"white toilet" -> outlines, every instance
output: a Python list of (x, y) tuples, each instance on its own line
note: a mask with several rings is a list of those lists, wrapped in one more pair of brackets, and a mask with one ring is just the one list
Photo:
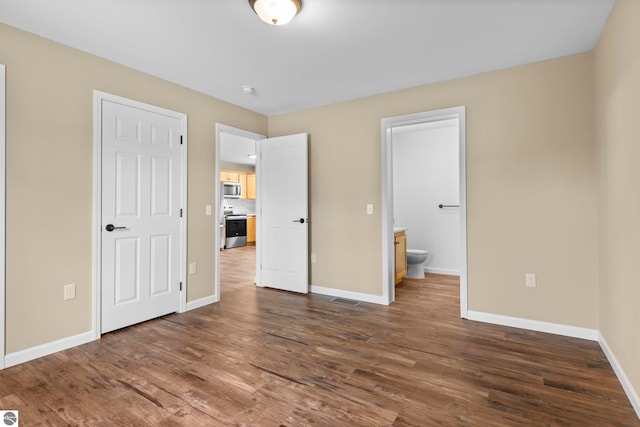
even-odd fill
[(424, 270), (424, 264), (428, 256), (428, 251), (417, 249), (407, 249), (407, 275), (404, 277), (417, 279), (421, 279), (425, 277)]

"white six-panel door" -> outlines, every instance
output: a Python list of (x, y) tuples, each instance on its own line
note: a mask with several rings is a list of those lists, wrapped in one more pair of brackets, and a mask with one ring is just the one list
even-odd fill
[(102, 187), (101, 232), (102, 243), (101, 288), (101, 333), (107, 332), (177, 311), (180, 305), (181, 181), (182, 150), (180, 145), (181, 131), (181, 119), (107, 100), (102, 100)]
[(308, 293), (309, 287), (308, 264), (308, 159), (307, 134), (297, 134), (280, 137), (270, 138), (260, 141), (260, 175), (259, 186), (261, 203), (260, 224), (261, 266), (260, 270), (261, 286), (265, 286), (295, 292)]

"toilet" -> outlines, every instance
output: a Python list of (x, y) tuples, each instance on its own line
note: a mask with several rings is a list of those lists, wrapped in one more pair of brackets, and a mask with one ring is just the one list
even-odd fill
[(407, 249), (407, 273), (405, 277), (409, 278), (420, 279), (425, 278), (424, 269), (424, 264), (428, 256), (428, 251), (417, 249)]

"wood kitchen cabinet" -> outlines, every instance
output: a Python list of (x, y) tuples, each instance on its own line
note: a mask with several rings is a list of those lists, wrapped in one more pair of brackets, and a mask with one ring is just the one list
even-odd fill
[(256, 217), (254, 216), (248, 216), (247, 219), (247, 244), (255, 244), (256, 240)]
[(239, 184), (240, 182), (241, 187), (241, 191), (240, 198), (242, 199), (246, 199), (247, 197), (247, 174), (243, 172), (238, 172)]
[(407, 273), (407, 256), (406, 233), (403, 231), (394, 233), (394, 241), (395, 263), (395, 284), (398, 284)]
[(256, 177), (255, 173), (247, 173), (246, 176), (246, 198), (249, 199), (256, 199)]
[(236, 183), (240, 182), (239, 179), (239, 172), (222, 170), (221, 172), (220, 170), (220, 180), (224, 182), (232, 182)]
[(256, 199), (256, 177), (255, 173), (251, 172), (245, 172), (222, 170), (220, 173), (220, 181), (225, 182), (229, 182), (240, 183), (241, 187), (241, 192), (240, 199)]

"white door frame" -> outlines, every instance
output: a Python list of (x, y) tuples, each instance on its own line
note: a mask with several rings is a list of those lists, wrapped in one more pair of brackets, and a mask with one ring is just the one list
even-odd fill
[(0, 63), (0, 369), (4, 369), (5, 365), (5, 330), (6, 325), (5, 320), (6, 287), (5, 284), (6, 279), (5, 275), (6, 257), (5, 259), (6, 243), (6, 218), (5, 214), (6, 204), (6, 85), (5, 81), (6, 73), (6, 66)]
[(459, 176), (460, 212), (461, 259), (460, 272), (460, 314), (462, 318), (467, 318), (468, 304), (467, 261), (467, 232), (466, 209), (466, 110), (465, 106), (461, 106), (432, 111), (387, 118), (382, 119), (381, 127), (382, 189), (382, 271), (383, 275), (382, 286), (383, 301), (388, 305), (395, 300), (394, 272), (392, 268), (394, 264), (393, 237), (393, 166), (391, 129), (395, 127), (457, 118), (459, 122)]
[(102, 101), (105, 100), (148, 111), (176, 118), (181, 121), (182, 148), (181, 159), (181, 199), (180, 203), (182, 207), (183, 219), (180, 226), (180, 279), (183, 285), (180, 294), (179, 312), (184, 312), (186, 308), (186, 289), (187, 285), (186, 276), (187, 250), (187, 220), (188, 216), (187, 199), (187, 115), (177, 112), (110, 94), (94, 90), (94, 120), (93, 151), (94, 155), (93, 170), (93, 248), (94, 252), (93, 265), (93, 294), (94, 306), (93, 333), (94, 339), (99, 339), (101, 335), (101, 296), (102, 226), (101, 214), (102, 210), (102, 137)]
[[(215, 176), (213, 185), (215, 188), (215, 215), (214, 219), (215, 223), (215, 246), (214, 255), (215, 277), (215, 293), (213, 302), (220, 302), (220, 250), (219, 246), (222, 238), (219, 224), (219, 220), (224, 206), (220, 206), (219, 184), (220, 170), (220, 144), (223, 133), (254, 140), (256, 141), (256, 155), (259, 156), (260, 151), (260, 141), (266, 138), (266, 136), (227, 125), (216, 123), (215, 150)], [(258, 227), (260, 207), (260, 199), (257, 184), (260, 178), (259, 166), (259, 162), (256, 160), (256, 221), (257, 227), (256, 236), (259, 240), (260, 227)], [(258, 245), (256, 245), (256, 284), (260, 285), (260, 272), (258, 268), (261, 260), (261, 253)]]

